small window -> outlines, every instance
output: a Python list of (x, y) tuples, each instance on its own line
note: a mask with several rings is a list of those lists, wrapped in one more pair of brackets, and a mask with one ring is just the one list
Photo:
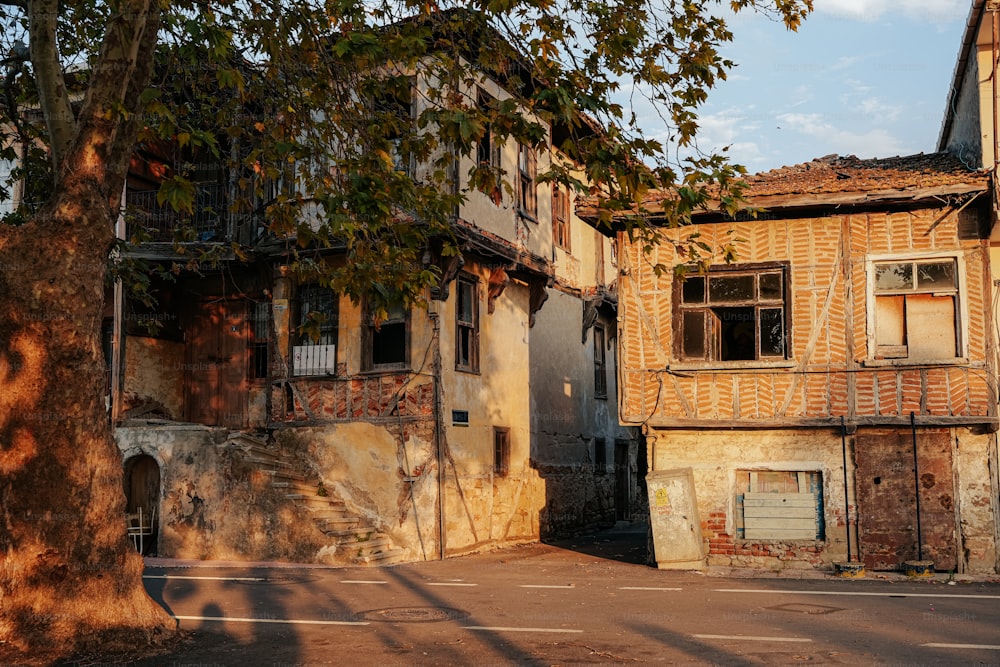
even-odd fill
[(294, 376), (331, 375), (336, 372), (336, 349), (338, 337), (338, 297), (334, 291), (316, 284), (300, 285), (297, 302), (297, 327), (295, 333), (295, 344), (292, 351), (292, 372)]
[(553, 185), (552, 194), (552, 208), (553, 240), (554, 244), (568, 252), (570, 251), (570, 192), (565, 186)]
[(675, 340), (677, 357), (686, 360), (723, 361), (772, 360), (787, 358), (786, 289), (786, 271), (784, 267), (774, 265), (764, 268), (738, 267), (712, 270), (706, 274), (688, 276), (682, 281), (675, 281)]
[(606, 337), (606, 331), (603, 324), (595, 324), (593, 329), (594, 351), (595, 398), (607, 398), (607, 380), (605, 351)]
[(373, 314), (369, 312), (366, 316), (366, 325), (363, 332), (365, 353), (362, 365), (364, 370), (369, 371), (400, 370), (408, 367), (409, 330), (407, 310), (401, 305), (389, 309), (385, 320), (377, 324)]
[(252, 328), (250, 363), (251, 379), (259, 380), (268, 378), (269, 366), (269, 349), (271, 340), (270, 307), (270, 302), (254, 302), (251, 308)]
[(520, 214), (533, 220), (537, 219), (536, 153), (534, 149), (524, 144), (518, 144), (518, 209)]
[(604, 438), (594, 438), (594, 473), (602, 475), (607, 473), (607, 455), (606, 442)]
[(873, 262), (874, 319), (873, 328), (876, 359), (949, 359), (959, 356), (959, 298), (957, 261), (953, 258), (937, 259)]
[(510, 432), (509, 428), (499, 427), (494, 427), (493, 431), (494, 435), (494, 475), (498, 477), (505, 477), (509, 474), (510, 454)]
[(749, 540), (823, 540), (825, 531), (823, 505), (822, 476), (820, 472), (809, 471), (737, 470), (736, 525), (737, 537)]
[(457, 279), (456, 300), (456, 370), (475, 372), (479, 372), (479, 326), (478, 285), (475, 278), (468, 276), (461, 276)]

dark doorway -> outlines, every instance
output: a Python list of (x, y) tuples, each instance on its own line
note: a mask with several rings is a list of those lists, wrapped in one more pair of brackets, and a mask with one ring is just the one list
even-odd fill
[(241, 301), (201, 302), (191, 314), (187, 329), (187, 360), (185, 392), (186, 414), (187, 421), (214, 426), (242, 427), (246, 425), (247, 417), (249, 348), (248, 339), (247, 304)]
[(906, 431), (858, 433), (856, 443), (859, 550), (865, 567), (872, 570), (897, 570), (907, 560), (932, 560), (938, 570), (955, 569), (957, 562), (956, 532), (951, 437), (947, 431), (920, 431), (917, 436), (920, 497), (920, 535), (923, 548), (918, 550), (917, 514), (912, 433)]
[(160, 487), (160, 468), (152, 456), (142, 454), (128, 459), (124, 465), (124, 489), (126, 497), (126, 511), (129, 534), (139, 551), (144, 554), (156, 554), (156, 538), (158, 530)]
[(631, 518), (632, 478), (629, 453), (629, 441), (615, 440), (615, 520), (627, 520)]

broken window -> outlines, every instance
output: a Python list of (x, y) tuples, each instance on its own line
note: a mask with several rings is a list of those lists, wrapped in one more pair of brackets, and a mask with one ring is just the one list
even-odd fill
[(786, 285), (786, 267), (772, 264), (765, 267), (738, 266), (713, 268), (706, 274), (688, 276), (682, 281), (675, 281), (675, 329), (676, 352), (679, 358), (686, 360), (721, 361), (775, 360), (787, 358)]
[(553, 185), (552, 194), (552, 207), (553, 241), (555, 245), (569, 252), (570, 248), (570, 192), (565, 186)]
[(874, 333), (875, 357), (881, 359), (948, 359), (959, 356), (958, 313), (959, 296), (957, 262), (955, 258), (873, 262), (874, 321), (871, 329)]
[(334, 291), (316, 284), (308, 284), (300, 287), (298, 291), (296, 343), (293, 348), (292, 363), (293, 376), (331, 375), (336, 372), (336, 348), (338, 340), (338, 297)]
[(595, 324), (593, 329), (594, 359), (595, 398), (607, 398), (607, 382), (605, 350), (606, 332), (603, 324)]
[(536, 173), (537, 169), (535, 149), (524, 144), (518, 144), (518, 181), (517, 185), (518, 201), (518, 210), (521, 215), (533, 220), (537, 220), (537, 196)]
[(825, 531), (823, 506), (822, 473), (815, 471), (740, 470), (736, 474), (737, 489), (736, 504), (736, 537), (751, 540), (823, 540)]
[(478, 284), (475, 278), (470, 276), (461, 276), (457, 279), (456, 302), (456, 369), (471, 372), (479, 372), (479, 327)]
[(379, 371), (404, 369), (408, 367), (408, 349), (409, 331), (407, 311), (403, 305), (388, 308), (384, 321), (377, 322), (374, 313), (366, 310), (366, 325), (363, 331), (364, 356), (362, 366), (364, 371)]
[(510, 454), (510, 429), (503, 427), (494, 427), (494, 475), (498, 477), (505, 477), (509, 474)]

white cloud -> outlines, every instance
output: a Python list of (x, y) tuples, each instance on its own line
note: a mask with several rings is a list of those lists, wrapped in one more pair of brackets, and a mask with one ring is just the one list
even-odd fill
[(902, 14), (909, 18), (933, 22), (952, 19), (962, 19), (967, 15), (970, 5), (969, 0), (814, 0), (815, 12), (828, 14), (852, 20), (869, 21), (877, 20), (887, 15)]
[(809, 137), (816, 148), (816, 155), (835, 153), (842, 155), (853, 154), (863, 158), (878, 157), (882, 158), (905, 154), (912, 152), (899, 139), (883, 128), (871, 128), (864, 131), (839, 127), (831, 123), (821, 114), (798, 114), (790, 113), (780, 115), (778, 119), (783, 129), (800, 133)]

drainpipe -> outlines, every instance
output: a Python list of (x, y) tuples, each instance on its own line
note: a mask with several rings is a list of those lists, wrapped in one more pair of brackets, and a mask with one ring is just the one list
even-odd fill
[(446, 546), (446, 536), (445, 515), (446, 459), (443, 448), (442, 431), (444, 427), (441, 405), (441, 365), (440, 342), (440, 314), (428, 306), (428, 312), (433, 328), (433, 341), (434, 348), (432, 370), (433, 392), (434, 438), (438, 469), (439, 543), (439, 556), (441, 560), (445, 560)]
[(914, 479), (916, 500), (916, 520), (918, 547), (918, 560), (923, 561), (922, 550), (922, 539), (921, 524), (919, 476), (917, 446), (917, 440), (915, 418), (915, 414), (912, 410), (910, 416), (913, 446)]
[(996, 175), (996, 168), (1000, 161), (1000, 136), (998, 136), (998, 128), (1000, 128), (1000, 121), (998, 121), (998, 111), (997, 104), (999, 87), (997, 82), (998, 68), (998, 56), (1000, 56), (1000, 17), (995, 6), (990, 11), (992, 26), (992, 49), (991, 53), (992, 61), (992, 101), (990, 106), (992, 110), (993, 150), (993, 171)]
[[(116, 278), (114, 283), (113, 299), (112, 345), (110, 364), (110, 416), (112, 433), (120, 416), (120, 401), (122, 374), (124, 359), (123, 345), (124, 341), (124, 286), (121, 278)], [(116, 238), (125, 239), (125, 213), (127, 185), (122, 189), (120, 209), (115, 226)]]
[(844, 488), (845, 496), (845, 519), (846, 533), (847, 555), (847, 562), (850, 563), (852, 559), (851, 544), (851, 530), (849, 505), (847, 453), (846, 436), (846, 427), (845, 418), (841, 415), (842, 456), (843, 460)]

